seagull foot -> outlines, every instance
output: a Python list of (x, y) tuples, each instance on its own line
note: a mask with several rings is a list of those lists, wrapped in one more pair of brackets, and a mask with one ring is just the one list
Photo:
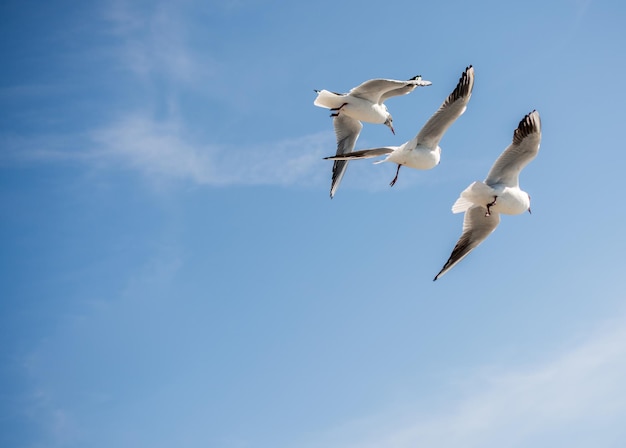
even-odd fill
[(399, 170), (401, 166), (402, 165), (398, 165), (398, 167), (395, 176), (391, 182), (390, 181), (390, 185), (392, 188), (395, 184), (398, 178)]

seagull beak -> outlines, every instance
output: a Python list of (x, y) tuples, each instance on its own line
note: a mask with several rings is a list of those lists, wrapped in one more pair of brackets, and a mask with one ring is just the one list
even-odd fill
[(528, 209), (529, 214), (532, 214), (530, 206)]
[(395, 131), (392, 125), (389, 125), (391, 131), (395, 136)]

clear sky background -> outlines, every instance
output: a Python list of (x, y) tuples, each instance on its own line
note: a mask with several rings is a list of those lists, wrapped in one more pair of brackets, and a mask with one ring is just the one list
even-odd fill
[[(148, 2), (2, 1), (0, 9), (0, 446), (20, 448), (92, 447), (329, 448), (422, 447), (626, 447), (626, 240), (624, 236), (626, 3), (615, 0), (309, 2), (219, 1)], [(334, 200), (329, 199), (330, 176), (335, 139), (328, 111), (313, 106), (314, 89), (345, 91), (372, 77), (406, 79), (419, 74), (434, 84), (389, 101), (397, 136), (381, 125), (365, 124), (356, 148), (399, 144), (413, 137), (449, 93), (468, 64), (475, 66), (475, 89), (467, 110), (442, 138), (442, 163), (430, 172), (402, 168), (396, 187), (388, 187), (396, 166), (352, 161)], [(533, 215), (504, 216), (498, 229), (484, 243), (437, 282), (432, 281), (460, 236), (463, 217), (449, 211), (458, 194), (473, 181), (483, 179), (524, 115), (535, 108), (541, 113), (543, 137), (539, 156), (522, 172), (521, 185), (531, 195)]]

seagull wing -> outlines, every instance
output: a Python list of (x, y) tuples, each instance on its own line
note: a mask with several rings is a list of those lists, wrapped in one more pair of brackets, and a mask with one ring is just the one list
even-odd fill
[(392, 97), (397, 96), (405, 95), (413, 91), (416, 87), (421, 86), (428, 86), (432, 84), (432, 82), (421, 79), (421, 76), (417, 76), (407, 81), (405, 86), (393, 89), (388, 91), (381, 96), (379, 103), (384, 103), (387, 99)]
[[(337, 142), (337, 149), (336, 154), (337, 156), (349, 153), (354, 149), (356, 141), (362, 129), (362, 125), (359, 121), (344, 114), (339, 114), (333, 121)], [(332, 200), (347, 168), (348, 161), (342, 160), (334, 161), (333, 168), (330, 195)]]
[(379, 148), (375, 148), (356, 151), (347, 154), (328, 157), (323, 158), (326, 160), (348, 160), (370, 158), (377, 157), (391, 153), (399, 147), (381, 147)]
[(431, 85), (430, 81), (423, 81), (420, 79), (414, 79), (405, 81), (385, 79), (374, 79), (365, 82), (349, 91), (349, 95), (370, 101), (374, 103), (381, 103), (389, 97), (407, 94), (411, 92), (416, 87), (422, 85)]
[(429, 119), (419, 132), (415, 138), (417, 144), (422, 144), (430, 148), (435, 148), (448, 128), (451, 126), (454, 121), (464, 113), (471, 96), (474, 84), (474, 68), (470, 65), (462, 74), (456, 87), (453, 91), (446, 99), (435, 114)]
[(519, 183), (519, 175), (522, 169), (531, 161), (535, 158), (539, 150), (541, 138), (541, 125), (539, 113), (535, 110), (524, 117), (520, 122), (517, 128), (514, 132), (512, 143), (508, 146), (495, 162), (488, 174), (485, 183), (491, 185), (501, 183), (510, 187), (517, 187)]
[(455, 246), (448, 260), (439, 273), (435, 276), (434, 281), (444, 274), (455, 265), (459, 262), (488, 237), (496, 228), (500, 221), (500, 217), (498, 213), (492, 211), (490, 216), (485, 216), (487, 209), (479, 205), (474, 205), (465, 212), (462, 234)]

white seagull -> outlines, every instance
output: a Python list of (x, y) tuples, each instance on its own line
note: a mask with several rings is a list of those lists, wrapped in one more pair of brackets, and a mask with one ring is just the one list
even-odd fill
[(472, 93), (474, 82), (474, 68), (470, 65), (462, 74), (456, 87), (439, 108), (430, 118), (415, 137), (400, 146), (391, 146), (361, 150), (344, 154), (324, 158), (337, 161), (377, 157), (383, 155), (388, 155), (385, 159), (374, 163), (391, 162), (398, 164), (396, 175), (389, 185), (393, 186), (397, 181), (399, 170), (402, 165), (421, 170), (426, 170), (435, 167), (440, 161), (441, 150), (439, 143), (443, 135), (453, 122), (465, 112)]
[(459, 262), (488, 237), (496, 228), (500, 221), (500, 214), (515, 215), (530, 211), (530, 195), (519, 188), (519, 175), (522, 169), (538, 154), (541, 137), (541, 127), (540, 116), (536, 110), (523, 117), (514, 133), (512, 142), (497, 159), (484, 182), (475, 182), (463, 191), (452, 207), (453, 213), (465, 212), (462, 234), (455, 246), (448, 260), (433, 281), (437, 279)]
[[(417, 86), (428, 86), (432, 84), (430, 81), (422, 80), (420, 76), (415, 76), (409, 80), (404, 81), (385, 79), (375, 79), (367, 81), (352, 89), (346, 94), (335, 93), (325, 90), (315, 90), (318, 94), (314, 102), (315, 106), (330, 108), (337, 140), (337, 155), (345, 154), (352, 151), (362, 128), (361, 121), (378, 124), (385, 124), (395, 134), (392, 123), (393, 119), (383, 101), (395, 96), (405, 95), (413, 91)], [(347, 161), (336, 161), (333, 166), (333, 170), (330, 197), (333, 198), (347, 167)]]

